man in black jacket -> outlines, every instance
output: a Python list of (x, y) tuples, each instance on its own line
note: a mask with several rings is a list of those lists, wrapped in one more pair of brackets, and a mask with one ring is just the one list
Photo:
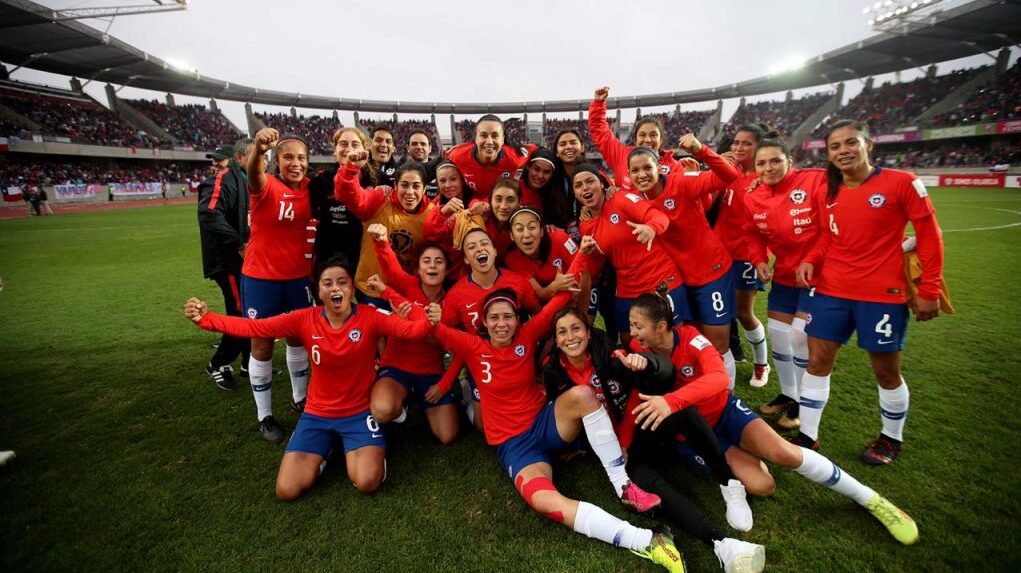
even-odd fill
[[(242, 139), (232, 146), (222, 146), (205, 157), (217, 161), (228, 160), (227, 166), (203, 181), (199, 188), (198, 213), (204, 276), (216, 282), (223, 294), (226, 314), (232, 316), (242, 316), (239, 288), (239, 279), (249, 234), (248, 214), (249, 206), (246, 174), (242, 167), (252, 145), (250, 139)], [(240, 356), (242, 377), (249, 358), (250, 340), (223, 336), (205, 371), (221, 390), (234, 390), (236, 386), (232, 363)]]

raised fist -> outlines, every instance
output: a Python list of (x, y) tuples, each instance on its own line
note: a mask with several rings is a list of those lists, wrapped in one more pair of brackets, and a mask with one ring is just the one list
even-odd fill
[(280, 134), (278, 130), (267, 127), (258, 131), (254, 139), (255, 150), (257, 154), (262, 154), (271, 149), (275, 148), (280, 138)]
[(593, 98), (597, 101), (605, 101), (608, 97), (610, 89), (609, 86), (600, 86), (595, 90)]

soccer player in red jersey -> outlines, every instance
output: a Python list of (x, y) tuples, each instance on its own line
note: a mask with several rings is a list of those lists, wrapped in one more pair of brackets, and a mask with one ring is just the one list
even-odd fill
[(557, 159), (554, 153), (548, 149), (537, 148), (528, 157), (525, 165), (517, 175), (518, 180), (521, 191), (521, 204), (541, 213), (544, 209), (544, 205), (547, 201), (546, 197), (555, 193), (557, 186), (562, 185), (562, 175), (557, 168)]
[[(795, 471), (806, 478), (850, 498), (867, 509), (885, 526), (894, 538), (904, 544), (914, 544), (918, 538), (917, 526), (911, 517), (874, 491), (861, 483), (819, 453), (785, 440), (728, 390), (726, 372), (719, 354), (708, 340), (690, 326), (673, 327), (670, 306), (663, 295), (644, 294), (635, 301), (630, 311), (631, 347), (635, 352), (652, 351), (671, 360), (675, 367), (676, 376), (675, 389), (663, 395), (639, 395), (643, 402), (632, 411), (640, 427), (655, 429), (674, 413), (693, 404), (713, 429), (731, 469), (750, 494), (764, 496), (771, 495), (776, 487), (775, 481), (761, 460), (766, 460)], [(688, 443), (678, 442), (678, 454), (696, 464), (702, 463)]]
[(591, 218), (581, 223), (581, 252), (588, 261), (591, 276), (597, 275), (606, 259), (617, 271), (614, 314), (620, 336), (626, 341), (629, 335), (626, 329), (628, 312), (631, 302), (640, 294), (656, 290), (662, 283), (667, 285), (678, 321), (690, 319), (681, 273), (668, 255), (662, 250), (652, 248), (653, 240), (665, 231), (669, 223), (667, 216), (655, 208), (646, 200), (633, 193), (620, 191), (607, 198), (608, 181), (592, 164), (583, 164), (576, 167), (573, 181), (575, 194), (579, 202), (591, 214)]
[[(505, 266), (510, 270), (526, 277), (535, 289), (540, 300), (546, 303), (557, 293), (574, 284), (574, 278), (566, 273), (578, 250), (578, 244), (562, 230), (551, 225), (544, 228), (541, 215), (537, 211), (523, 206), (512, 214), (510, 219), (511, 233), (514, 245), (505, 258)], [(583, 288), (579, 300), (588, 303), (587, 289)], [(582, 283), (587, 284), (587, 275), (583, 275)]]
[(747, 124), (740, 127), (734, 136), (729, 150), (721, 154), (725, 159), (732, 160), (741, 176), (722, 189), (722, 195), (718, 200), (720, 207), (714, 231), (733, 259), (732, 271), (735, 290), (737, 320), (745, 331), (744, 336), (753, 349), (753, 375), (749, 382), (750, 386), (757, 388), (765, 386), (769, 380), (768, 350), (766, 330), (754, 313), (754, 300), (758, 291), (765, 290), (764, 285), (757, 277), (755, 266), (751, 262), (751, 243), (746, 239), (751, 233), (751, 220), (745, 204), (746, 195), (750, 190), (750, 186), (757, 178), (754, 166), (754, 157), (758, 141), (764, 138), (766, 131), (758, 124)]
[(544, 220), (565, 230), (575, 241), (580, 241), (578, 222), (581, 208), (574, 195), (573, 188), (574, 167), (585, 162), (585, 148), (579, 131), (575, 129), (567, 129), (559, 132), (554, 140), (553, 149), (559, 162), (558, 168), (562, 173), (561, 182), (553, 181), (554, 185), (548, 194), (543, 196), (543, 212)]
[(917, 321), (926, 321), (938, 316), (943, 262), (943, 242), (933, 206), (923, 183), (911, 173), (871, 165), (869, 157), (873, 147), (866, 124), (844, 119), (833, 124), (826, 137), (829, 162), (827, 169), (827, 194), (819, 196), (818, 207), (821, 226), (821, 239), (797, 270), (797, 279), (801, 285), (817, 284), (810, 302), (810, 321), (807, 327), (810, 361), (803, 380), (801, 403), (802, 431), (810, 438), (805, 422), (809, 415), (815, 432), (829, 393), (830, 375), (840, 346), (847, 342), (852, 332), (857, 330), (858, 346), (868, 351), (878, 385), (882, 433), (863, 453), (864, 462), (878, 466), (892, 463), (900, 454), (905, 420), (909, 404), (909, 390), (901, 374), (901, 357), (908, 320), (908, 313), (902, 243), (907, 223), (912, 223), (917, 239), (917, 253), (924, 269), (917, 295), (912, 302)]
[(689, 310), (701, 330), (723, 356), (732, 388), (736, 377), (736, 368), (733, 356), (729, 348), (730, 326), (735, 310), (734, 288), (731, 271), (732, 259), (710, 227), (705, 216), (703, 200), (707, 194), (726, 185), (740, 176), (732, 165), (706, 146), (702, 145), (692, 133), (681, 138), (679, 147), (708, 163), (713, 172), (678, 172), (661, 175), (658, 163), (658, 154), (648, 148), (640, 147), (631, 151), (628, 158), (629, 176), (637, 191), (669, 217), (670, 223), (660, 243), (676, 264), (683, 275)]
[[(788, 149), (775, 132), (769, 132), (757, 145), (754, 164), (760, 184), (746, 196), (745, 206), (755, 230), (747, 239), (750, 246), (750, 259), (761, 281), (771, 283), (767, 304), (768, 330), (781, 391), (777, 397), (759, 408), (760, 413), (768, 415), (782, 414), (777, 424), (786, 430), (800, 427), (799, 387), (810, 357), (805, 327), (809, 317), (809, 290), (798, 286), (795, 276), (796, 268), (819, 239), (818, 213), (815, 199), (824, 191), (825, 173), (820, 169), (799, 169), (794, 167)], [(769, 268), (770, 251), (775, 255), (773, 269)]]
[[(276, 129), (264, 128), (256, 134), (253, 153), (249, 156), (247, 168), (251, 210), (251, 235), (244, 257), (241, 282), (242, 305), (248, 318), (265, 318), (310, 306), (312, 299), (309, 282), (311, 254), (308, 241), (311, 216), (311, 206), (308, 188), (308, 146), (301, 138), (291, 135), (281, 136)], [(279, 444), (284, 438), (284, 430), (272, 415), (272, 363), (274, 339), (270, 337), (252, 338), (249, 371), (262, 437)], [(304, 406), (309, 376), (308, 357), (298, 338), (287, 340), (286, 360), (292, 387), (292, 408), (300, 412)], [(279, 174), (268, 176), (265, 171), (265, 153), (272, 149)]]
[(475, 130), (475, 141), (461, 144), (450, 150), (448, 158), (458, 166), (470, 187), (475, 198), (487, 202), (495, 184), (499, 179), (511, 179), (525, 161), (525, 155), (505, 143), (503, 122), (496, 115), (485, 115), (477, 122)]
[(512, 179), (500, 179), (494, 185), (489, 200), (489, 207), (484, 216), (487, 231), (492, 239), (497, 251), (497, 260), (501, 264), (513, 244), (510, 228), (510, 217), (521, 205), (522, 192), (518, 182)]
[(637, 147), (646, 147), (657, 154), (661, 173), (666, 174), (684, 172), (681, 163), (673, 157), (673, 151), (661, 149), (665, 133), (663, 127), (657, 118), (647, 116), (638, 120), (633, 129), (636, 146), (625, 145), (614, 136), (606, 118), (608, 97), (610, 88), (606, 85), (596, 89), (589, 110), (589, 130), (592, 138), (607, 164), (613, 172), (618, 186), (625, 191), (633, 191), (634, 187), (629, 173), (628, 156)]
[(675, 571), (684, 571), (680, 556), (667, 533), (638, 528), (589, 503), (576, 501), (563, 496), (553, 484), (552, 456), (570, 446), (584, 432), (621, 501), (636, 511), (647, 511), (660, 504), (659, 498), (643, 491), (628, 478), (621, 449), (608, 414), (598, 401), (591, 387), (575, 387), (549, 403), (537, 382), (535, 354), (540, 340), (548, 333), (553, 315), (570, 302), (571, 293), (560, 293), (519, 329), (517, 298), (511, 290), (497, 289), (480, 303), (485, 338), (448, 327), (440, 322), (441, 312), (436, 304), (429, 308), (430, 322), (436, 326), (435, 334), (443, 344), (465, 357), (482, 396), (484, 434), (489, 445), (494, 446), (501, 466), (532, 510), (592, 538), (630, 549)]
[[(438, 212), (433, 211), (434, 216), (440, 217), (440, 225), (430, 221), (425, 230), (425, 239), (440, 245), (447, 257), (448, 265), (446, 274), (452, 281), (457, 281), (464, 275), (465, 267), (462, 254), (453, 245), (453, 233), (456, 221), (455, 215), (469, 206), (472, 202), (471, 189), (465, 181), (457, 166), (449, 160), (441, 160), (436, 167), (436, 181), (438, 189), (437, 203), (440, 208)], [(473, 210), (480, 215), (486, 207), (484, 203), (477, 203)]]
[[(426, 392), (438, 382), (443, 372), (443, 349), (434, 340), (416, 341), (396, 339), (388, 341), (380, 359), (377, 381), (372, 390), (371, 411), (376, 420), (383, 424), (398, 420), (405, 414), (404, 405), (409, 396), (415, 398), (418, 406), (425, 414), (433, 434), (442, 444), (449, 444), (456, 438), (459, 428), (458, 414), (453, 395), (448, 392), (434, 403), (425, 399)], [(420, 249), (417, 272), (413, 275), (403, 269), (391, 247), (387, 228), (381, 224), (372, 224), (366, 231), (371, 238), (383, 274), (370, 276), (368, 281), (394, 309), (393, 303), (407, 301), (422, 310), (430, 303), (442, 301), (445, 293), (444, 286), (447, 265), (445, 253), (436, 245), (426, 243)]]
[(279, 499), (288, 501), (296, 499), (313, 486), (338, 438), (342, 438), (348, 476), (360, 492), (369, 493), (376, 491), (386, 476), (384, 433), (369, 411), (370, 393), (375, 377), (374, 358), (380, 337), (424, 339), (431, 330), (426, 320), (411, 322), (366, 305), (355, 305), (353, 279), (345, 256), (338, 255), (321, 264), (316, 280), (318, 297), (324, 304), (265, 319), (254, 320), (211, 314), (206, 303), (192, 297), (185, 305), (185, 315), (203, 329), (239, 336), (265, 338), (285, 337), (299, 341), (311, 354), (315, 383), (310, 386), (306, 407), (299, 420), (282, 459), (276, 483), (276, 494)]

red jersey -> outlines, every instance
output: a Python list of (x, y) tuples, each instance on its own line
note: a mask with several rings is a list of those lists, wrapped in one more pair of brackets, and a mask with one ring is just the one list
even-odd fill
[(721, 191), (723, 195), (720, 199), (720, 208), (714, 231), (721, 243), (727, 250), (732, 259), (740, 261), (751, 261), (756, 251), (747, 238), (754, 232), (746, 202), (748, 187), (758, 176), (753, 172), (741, 176), (732, 182)]
[(225, 316), (209, 313), (198, 322), (201, 328), (244, 338), (299, 338), (309, 354), (311, 373), (305, 412), (322, 417), (335, 418), (350, 416), (368, 409), (371, 390), (376, 378), (374, 363), (379, 337), (423, 339), (431, 330), (427, 321), (408, 321), (367, 305), (352, 305), (352, 315), (338, 328), (332, 327), (326, 318), (322, 307), (311, 307), (264, 319), (249, 319)]
[(710, 227), (705, 215), (705, 196), (711, 192), (722, 188), (740, 176), (731, 164), (705, 145), (696, 156), (708, 163), (714, 171), (708, 172), (676, 172), (671, 175), (661, 175), (664, 187), (663, 193), (650, 202), (669, 217), (670, 223), (662, 237), (661, 244), (684, 275), (684, 283), (698, 287), (717, 279), (729, 271), (733, 260)]
[(488, 202), (494, 185), (500, 178), (513, 178), (518, 169), (524, 164), (526, 157), (512, 147), (504, 144), (495, 164), (487, 166), (481, 164), (477, 158), (475, 142), (467, 142), (456, 146), (450, 150), (448, 157), (458, 168), (471, 189), (473, 198)]
[(796, 269), (819, 239), (819, 220), (817, 198), (826, 193), (827, 177), (824, 169), (800, 169), (791, 167), (784, 178), (774, 186), (760, 184), (746, 196), (746, 206), (756, 231), (749, 242), (752, 248), (752, 258), (748, 261), (754, 264), (765, 263), (769, 260), (767, 249), (775, 254), (772, 281), (785, 286), (797, 288), (795, 277)]
[[(592, 235), (602, 256), (594, 253), (587, 257), (590, 263), (590, 274), (595, 277), (607, 256), (617, 273), (617, 297), (631, 299), (641, 294), (654, 292), (660, 283), (666, 282), (671, 290), (682, 284), (682, 276), (669, 256), (659, 247), (663, 242), (662, 235), (669, 223), (667, 216), (653, 207), (651, 203), (635, 194), (619, 191), (605, 201), (599, 216), (580, 223), (581, 235)], [(638, 242), (628, 222), (647, 224), (658, 233), (651, 251), (647, 246)]]
[(584, 363), (581, 368), (574, 367), (561, 353), (560, 363), (571, 382), (578, 386), (588, 386), (592, 388), (597, 398), (610, 415), (613, 422), (614, 430), (623, 448), (629, 448), (633, 440), (636, 427), (635, 416), (631, 413), (641, 402), (638, 391), (633, 389), (629, 392), (627, 402), (622, 415), (618, 415), (612, 405), (608, 403), (603, 384), (595, 370), (591, 355), (587, 355)]
[[(420, 340), (397, 339), (389, 339), (380, 360), (380, 365), (392, 367), (414, 374), (439, 374), (443, 372), (443, 350), (434, 339)], [(431, 302), (422, 290), (419, 277), (406, 272), (401, 266), (389, 243), (372, 241), (382, 272), (381, 276), (388, 287), (381, 294), (383, 298), (390, 301), (394, 308), (405, 299), (424, 311)], [(402, 298), (394, 304), (393, 290)]]
[(252, 193), (253, 180), (249, 180), (251, 229), (241, 274), (253, 278), (267, 280), (292, 280), (310, 276), (312, 255), (307, 230), (312, 215), (308, 187), (309, 179), (304, 179), (298, 189), (291, 188), (275, 175), (266, 177), (266, 186), (261, 193)]
[(902, 243), (907, 222), (912, 222), (918, 236), (917, 252), (924, 268), (918, 295), (924, 299), (937, 301), (942, 278), (943, 246), (934, 209), (925, 187), (912, 173), (876, 167), (872, 175), (855, 189), (841, 185), (836, 199), (829, 201), (825, 192), (819, 194), (817, 206), (821, 219), (821, 241), (805, 259), (816, 267), (817, 291), (831, 296), (862, 301), (885, 303), (904, 303), (906, 290)]
[(556, 277), (557, 273), (566, 273), (578, 250), (578, 246), (566, 232), (551, 225), (546, 227), (546, 233), (550, 240), (551, 249), (544, 261), (536, 260), (525, 255), (516, 248), (511, 249), (505, 258), (505, 267), (523, 276), (535, 278), (542, 287), (551, 283)]
[[(606, 118), (607, 107), (605, 101), (593, 100), (590, 105), (588, 122), (590, 134), (607, 164), (614, 173), (615, 180), (620, 188), (625, 191), (635, 191), (629, 176), (628, 155), (636, 146), (625, 145), (614, 136)], [(684, 172), (680, 162), (674, 158), (671, 150), (661, 150), (659, 163), (662, 175)]]
[[(676, 372), (675, 389), (663, 396), (674, 413), (693, 404), (711, 428), (716, 426), (726, 406), (730, 392), (729, 387), (729, 379), (721, 356), (709, 340), (699, 333), (694, 327), (683, 325), (674, 327), (672, 334), (674, 345), (670, 358)], [(640, 345), (636, 340), (631, 340), (631, 348), (637, 352), (647, 352), (652, 351)]]
[(534, 289), (526, 277), (508, 270), (499, 270), (497, 279), (491, 288), (486, 289), (473, 281), (470, 270), (446, 294), (443, 304), (442, 323), (452, 326), (460, 326), (470, 332), (477, 333), (484, 299), (492, 291), (501, 288), (510, 288), (516, 293), (519, 307), (533, 312), (541, 306)]
[(481, 400), (483, 428), (487, 443), (496, 446), (528, 430), (547, 400), (544, 390), (537, 381), (535, 353), (539, 351), (537, 343), (548, 335), (554, 314), (570, 302), (572, 294), (563, 292), (558, 294), (537, 314), (520, 326), (511, 344), (501, 348), (494, 348), (488, 340), (440, 324), (435, 330), (436, 337), (459, 356), (464, 357), (468, 368), (477, 384)]

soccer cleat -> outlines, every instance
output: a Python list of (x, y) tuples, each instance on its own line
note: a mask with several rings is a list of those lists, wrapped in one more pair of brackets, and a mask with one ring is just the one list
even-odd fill
[(815, 451), (819, 451), (820, 447), (818, 440), (814, 440), (803, 433), (800, 432), (795, 436), (787, 440), (794, 445)]
[(305, 408), (306, 402), (306, 398), (296, 402), (292, 399), (290, 403), (290, 406), (293, 411), (299, 414), (303, 413)]
[(623, 487), (620, 499), (623, 504), (638, 513), (643, 513), (651, 510), (657, 507), (661, 504), (661, 500), (659, 496), (645, 491), (631, 481), (627, 481)]
[(754, 364), (754, 372), (752, 377), (749, 381), (749, 385), (754, 388), (761, 388), (767, 385), (769, 379), (769, 375), (771, 370), (768, 364)]
[(758, 409), (759, 413), (767, 416), (786, 412), (789, 407), (796, 402), (794, 399), (783, 394), (780, 394), (769, 403), (761, 405)]
[(233, 369), (231, 365), (225, 365), (215, 369), (210, 363), (205, 370), (217, 387), (223, 390), (232, 391), (236, 389), (237, 383), (233, 375)]
[(249, 371), (247, 367), (243, 362), (240, 367), (240, 374), (239, 372), (240, 377), (244, 379), (248, 379), (249, 377)]
[(751, 530), (753, 526), (753, 517), (752, 512), (746, 498), (746, 488), (738, 479), (730, 479), (727, 485), (720, 485), (720, 489), (726, 504), (726, 518), (731, 527), (739, 531), (746, 532)]
[(901, 444), (892, 440), (881, 434), (880, 436), (869, 445), (864, 451), (862, 455), (863, 461), (868, 464), (877, 466), (888, 465), (892, 463), (900, 456), (901, 450)]
[(877, 493), (864, 507), (885, 526), (893, 537), (903, 544), (908, 545), (916, 543), (919, 538), (918, 528), (913, 519), (905, 512)]
[(725, 573), (760, 573), (764, 570), (765, 562), (765, 550), (764, 546), (730, 538), (713, 541), (714, 551), (724, 569)]
[(785, 412), (777, 421), (777, 425), (783, 429), (788, 430), (796, 430), (800, 428), (800, 419), (796, 417), (792, 418)]
[(263, 438), (269, 441), (279, 444), (284, 440), (284, 431), (282, 427), (271, 414), (260, 422), (259, 430)]
[(9, 450), (7, 451), (0, 451), (0, 466), (4, 466), (13, 460), (17, 456), (13, 450)]
[(631, 551), (635, 554), (662, 566), (672, 573), (684, 573), (685, 567), (683, 557), (676, 547), (671, 533), (668, 527), (663, 525), (653, 529), (653, 536), (650, 545), (642, 551)]

